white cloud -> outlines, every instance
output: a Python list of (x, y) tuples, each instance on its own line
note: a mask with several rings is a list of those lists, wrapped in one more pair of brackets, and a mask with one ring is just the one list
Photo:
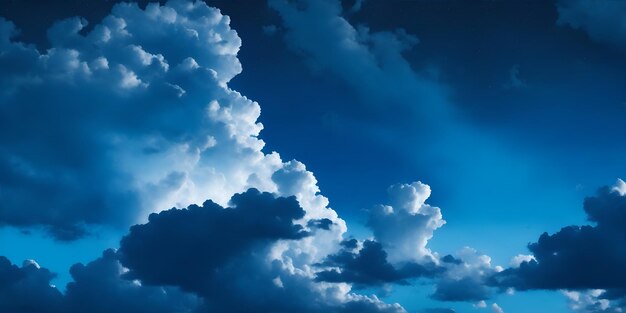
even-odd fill
[(514, 268), (515, 268), (519, 267), (521, 263), (525, 262), (529, 262), (533, 260), (536, 260), (534, 256), (532, 255), (526, 255), (520, 254), (513, 257), (510, 262), (510, 266)]
[(483, 300), (480, 301), (473, 305), (476, 308), (486, 308), (487, 305), (485, 301)]
[(372, 230), (377, 241), (381, 243), (387, 252), (390, 262), (415, 261), (419, 262), (428, 261), (436, 261), (436, 258), (427, 246), (428, 242), (432, 237), (434, 231), (445, 224), (440, 209), (425, 203), (430, 195), (430, 187), (420, 182), (415, 182), (411, 184), (398, 184), (391, 186), (388, 190), (390, 205), (380, 205), (371, 210), (368, 221), (368, 225)]
[(588, 290), (578, 291), (561, 290), (568, 300), (569, 306), (573, 311), (589, 313), (604, 312), (621, 312), (622, 309), (618, 307), (613, 307), (610, 300), (601, 298), (606, 291), (601, 289), (592, 289)]
[(497, 303), (493, 303), (491, 307), (492, 308), (492, 312), (495, 313), (504, 313), (504, 311)]
[(625, 182), (621, 179), (618, 178), (615, 186), (613, 186), (612, 190), (615, 192), (619, 193), (621, 196), (625, 196), (626, 194), (626, 182)]

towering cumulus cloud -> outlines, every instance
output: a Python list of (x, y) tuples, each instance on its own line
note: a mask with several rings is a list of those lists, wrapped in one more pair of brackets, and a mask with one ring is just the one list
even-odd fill
[[(298, 161), (283, 162), (277, 153), (264, 154), (260, 138), (259, 105), (227, 87), (230, 80), (242, 70), (236, 55), (241, 43), (227, 16), (201, 2), (172, 0), (165, 5), (149, 4), (144, 10), (135, 4), (118, 4), (100, 24), (86, 29), (87, 22), (79, 17), (57, 22), (48, 32), (50, 47), (46, 52), (13, 39), (19, 32), (10, 21), (0, 19), (0, 143), (0, 225), (22, 228), (43, 228), (57, 239), (69, 241), (88, 235), (92, 226), (127, 227), (135, 223), (117, 250), (106, 250), (101, 257), (85, 265), (76, 263), (71, 269), (72, 280), (63, 293), (49, 284), (54, 274), (30, 262), (20, 268), (0, 259), (0, 311), (22, 312), (248, 312), (251, 307), (262, 312), (405, 312), (399, 304), (386, 304), (375, 297), (352, 293), (350, 283), (316, 280), (318, 265), (338, 251), (347, 227), (320, 193), (315, 177)], [(172, 207), (187, 208), (160, 211)]]
[[(43, 226), (60, 240), (72, 240), (84, 235), (88, 224), (126, 226), (144, 219), (153, 210), (204, 202), (208, 197), (223, 206), (234, 193), (253, 187), (266, 191), (294, 194), (305, 204), (307, 218), (327, 218), (333, 221), (332, 231), (340, 233), (345, 227), (332, 210), (326, 209), (327, 200), (317, 195), (318, 189), (303, 165), (296, 162), (283, 163), (277, 153), (265, 154), (261, 151), (265, 143), (257, 137), (263, 126), (257, 122), (260, 112), (259, 104), (228, 88), (227, 83), (242, 70), (236, 55), (242, 42), (229, 25), (229, 18), (201, 2), (171, 1), (165, 6), (150, 4), (143, 11), (135, 4), (117, 4), (110, 15), (86, 32), (87, 22), (79, 17), (57, 22), (47, 33), (52, 47), (44, 52), (12, 39), (18, 32), (11, 22), (0, 19), (0, 66), (3, 70), (0, 89), (0, 195), (0, 224), (21, 227)], [(285, 185), (300, 181), (297, 191)]]

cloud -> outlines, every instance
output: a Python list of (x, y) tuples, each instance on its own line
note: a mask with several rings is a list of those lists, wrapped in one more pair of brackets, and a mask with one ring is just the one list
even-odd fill
[(344, 242), (344, 249), (337, 253), (329, 256), (321, 265), (330, 268), (317, 273), (317, 280), (329, 282), (344, 282), (353, 283), (357, 286), (365, 286), (380, 285), (388, 283), (408, 284), (408, 279), (422, 277), (433, 277), (442, 272), (444, 268), (436, 266), (433, 262), (423, 265), (412, 262), (405, 263), (396, 268), (387, 261), (387, 254), (383, 249), (381, 244), (375, 241), (367, 240), (361, 243), (354, 239)]
[(45, 226), (57, 239), (70, 240), (86, 235), (86, 225), (99, 224), (125, 227), (137, 221), (149, 211), (203, 200), (207, 197), (225, 201), (235, 192), (245, 190), (249, 176), (278, 168), (281, 163), (277, 155), (264, 155), (260, 150), (264, 143), (256, 137), (263, 126), (255, 122), (260, 112), (258, 104), (229, 89), (225, 84), (242, 70), (236, 55), (241, 43), (235, 31), (229, 28), (229, 18), (200, 2), (170, 1), (167, 5), (149, 4), (144, 11), (135, 4), (118, 4), (102, 22), (83, 34), (87, 21), (78, 17), (55, 23), (47, 33), (52, 47), (41, 54), (32, 46), (11, 40), (17, 31), (11, 22), (0, 18), (0, 60), (3, 70), (0, 100), (0, 195), (3, 199), (0, 209), (0, 224), (22, 227)]
[(294, 197), (286, 198), (276, 198), (268, 193), (261, 193), (255, 189), (251, 189), (244, 193), (235, 195), (231, 200), (232, 208), (224, 208), (209, 200), (201, 206), (193, 205), (184, 210), (174, 209), (151, 215), (147, 224), (133, 226), (129, 234), (122, 239), (119, 252), (122, 264), (130, 270), (125, 276), (134, 279), (138, 279), (147, 284), (179, 286), (185, 290), (205, 294), (212, 294), (220, 285), (212, 286), (213, 273), (218, 272), (234, 257), (243, 257), (242, 253), (252, 253), (258, 249), (262, 251), (268, 244), (281, 239), (290, 240), (300, 239), (308, 235), (302, 226), (292, 223), (304, 216), (304, 212)]
[[(119, 302), (115, 311), (160, 310), (243, 312), (252, 304), (261, 311), (338, 312), (405, 312), (401, 305), (385, 303), (374, 296), (355, 294), (348, 283), (315, 282), (315, 265), (337, 252), (347, 227), (320, 192), (315, 176), (299, 161), (283, 162), (277, 153), (263, 153), (264, 142), (257, 137), (263, 127), (258, 121), (260, 106), (227, 86), (230, 80), (242, 70), (236, 55), (241, 43), (227, 16), (201, 2), (174, 0), (164, 5), (150, 4), (143, 10), (137, 4), (119, 3), (101, 23), (86, 30), (86, 20), (77, 17), (56, 23), (48, 32), (51, 49), (41, 52), (27, 44), (13, 40), (17, 31), (9, 21), (0, 20), (0, 64), (8, 70), (0, 79), (0, 197), (0, 225), (24, 228), (43, 227), (59, 240), (73, 240), (86, 235), (91, 226), (124, 227), (139, 222), (122, 242), (119, 253), (107, 250), (99, 260), (72, 268), (73, 279), (63, 297), (64, 312), (71, 308), (84, 312), (90, 304), (106, 309)], [(188, 207), (149, 215), (170, 207)], [(143, 303), (152, 297), (156, 307)], [(177, 252), (166, 257), (161, 253), (168, 250)], [(202, 206), (191, 205), (211, 199)]]
[(605, 290), (598, 289), (582, 291), (562, 291), (568, 300), (570, 309), (575, 312), (594, 313), (604, 312), (605, 313), (615, 313), (622, 312), (622, 308), (618, 307), (612, 307), (609, 299), (605, 298), (606, 292)]
[(62, 312), (61, 307), (63, 296), (58, 290), (50, 285), (50, 281), (55, 275), (45, 268), (41, 268), (38, 264), (33, 261), (25, 261), (22, 267), (15, 266), (5, 257), (0, 256), (0, 311), (5, 312), (34, 312), (51, 313)]
[(443, 279), (437, 282), (436, 289), (431, 298), (441, 301), (467, 301), (471, 302), (483, 300), (489, 298), (491, 293), (488, 287), (479, 279), (469, 277), (465, 277), (457, 280), (451, 279)]
[(624, 14), (626, 14), (626, 3), (619, 1), (604, 1), (582, 0), (577, 0), (573, 1), (557, 1), (558, 19), (556, 24), (570, 27), (574, 29), (579, 29), (587, 33), (592, 40), (602, 43), (613, 45), (619, 48), (626, 48), (626, 23), (624, 20)]
[(427, 262), (437, 259), (427, 247), (428, 240), (432, 238), (434, 231), (445, 224), (440, 209), (425, 203), (430, 196), (431, 191), (429, 186), (418, 181), (410, 184), (397, 184), (389, 187), (388, 192), (390, 205), (380, 205), (371, 210), (368, 218), (367, 225), (372, 230), (376, 240), (380, 242), (389, 255), (390, 262), (394, 263), (410, 261), (419, 262)]
[(234, 195), (230, 201), (231, 208), (224, 208), (210, 201), (205, 202), (203, 206), (191, 206), (186, 209), (174, 209), (151, 215), (147, 224), (133, 226), (129, 234), (123, 238), (118, 252), (122, 265), (129, 270), (123, 277), (138, 280), (147, 285), (170, 285), (198, 295), (205, 300), (204, 309), (211, 312), (247, 312), (251, 306), (262, 312), (279, 311), (319, 312), (329, 310), (333, 312), (351, 312), (356, 309), (375, 312), (402, 312), (402, 307), (384, 304), (376, 299), (349, 294), (349, 286), (315, 283), (313, 274), (303, 269), (295, 268), (292, 261), (283, 259), (274, 249), (282, 243), (307, 239), (320, 229), (308, 229), (299, 224), (305, 214), (295, 197), (283, 198), (251, 189), (244, 193)]
[(479, 254), (474, 248), (465, 247), (458, 252), (456, 257), (448, 256), (444, 257), (445, 261), (442, 265), (446, 268), (444, 275), (435, 281), (435, 292), (430, 296), (435, 299), (442, 301), (453, 301), (480, 302), (492, 297), (494, 290), (486, 283), (489, 278), (501, 269), (497, 266), (492, 266), (490, 256)]
[[(18, 32), (11, 22), (0, 18), (0, 63), (5, 71), (0, 79), (0, 188), (0, 225), (24, 228), (43, 227), (59, 240), (73, 240), (88, 234), (93, 225), (122, 228), (144, 221), (149, 213), (173, 207), (183, 207), (210, 199), (224, 207), (233, 194), (252, 188), (272, 192), (297, 194), (306, 211), (306, 218), (330, 219), (333, 226), (324, 240), (337, 246), (346, 227), (321, 194), (312, 175), (299, 161), (283, 162), (277, 153), (263, 153), (264, 143), (258, 136), (263, 127), (258, 121), (260, 105), (229, 88), (227, 83), (242, 70), (236, 55), (242, 42), (230, 25), (230, 19), (202, 2), (174, 0), (164, 5), (150, 4), (143, 10), (136, 4), (122, 3), (115, 5), (111, 14), (87, 31), (85, 19), (74, 18), (58, 22), (49, 29), (50, 49), (41, 53), (33, 46), (11, 40)], [(284, 185), (281, 175), (295, 178), (302, 190)]]
[(413, 126), (415, 119), (406, 119), (407, 116), (416, 117), (428, 109), (429, 117), (446, 110), (445, 92), (442, 86), (428, 78), (414, 72), (402, 54), (420, 42), (417, 38), (403, 30), (373, 32), (365, 26), (354, 27), (342, 14), (353, 13), (360, 9), (362, 1), (356, 1), (348, 12), (344, 12), (340, 1), (332, 0), (315, 1), (307, 0), (295, 1), (273, 0), (268, 3), (282, 17), (285, 41), (291, 50), (302, 55), (313, 70), (318, 73), (330, 74), (352, 88), (361, 99), (358, 111), (351, 107), (335, 108), (338, 114), (349, 112), (351, 118), (366, 118), (371, 128), (373, 123), (410, 120)]
[(486, 308), (487, 305), (485, 301), (483, 300), (480, 301), (475, 304), (473, 304), (473, 307), (476, 308)]
[(533, 255), (532, 259), (521, 262), (517, 268), (510, 268), (495, 276), (495, 279), (500, 286), (507, 286), (522, 290), (529, 289), (596, 289), (623, 288), (626, 274), (622, 265), (625, 261), (626, 252), (619, 243), (626, 239), (626, 197), (608, 187), (602, 187), (595, 196), (586, 198), (584, 202), (584, 208), (589, 220), (597, 225), (593, 226), (568, 226), (551, 235), (546, 233), (542, 234), (536, 243), (531, 243), (528, 247)]
[[(0, 296), (18, 294), (1, 303), (16, 312), (31, 312), (20, 300), (35, 296), (45, 296), (44, 290), (55, 296), (55, 301), (42, 312), (247, 312), (251, 306), (262, 312), (328, 312), (345, 313), (368, 312), (402, 313), (406, 312), (399, 304), (386, 304), (374, 296), (359, 295), (350, 291), (350, 285), (315, 282), (313, 274), (288, 263), (272, 250), (283, 241), (297, 241), (312, 237), (319, 229), (307, 229), (298, 223), (306, 215), (294, 196), (285, 198), (251, 189), (244, 193), (233, 195), (230, 208), (224, 208), (208, 200), (203, 206), (191, 206), (186, 209), (174, 209), (152, 214), (147, 223), (133, 226), (127, 236), (122, 239), (119, 251), (108, 250), (99, 258), (85, 265), (76, 264), (71, 269), (73, 281), (69, 283), (65, 296), (48, 284), (53, 274), (30, 263), (20, 271), (38, 274), (34, 279), (25, 279), (17, 275), (3, 275), (1, 287), (5, 286), (4, 280), (8, 280), (8, 290), (18, 290), (11, 293), (1, 292)], [(19, 273), (19, 269), (2, 258), (0, 273), (4, 273), (6, 267)]]
[(497, 303), (493, 303), (491, 307), (493, 313), (504, 313), (504, 311)]
[[(553, 234), (543, 233), (537, 241), (528, 245), (532, 256), (525, 256), (514, 263), (512, 267), (492, 276), (489, 283), (502, 288), (512, 287), (519, 290), (539, 289), (558, 290), (572, 290), (565, 293), (571, 301), (577, 302), (582, 297), (586, 305), (596, 303), (602, 304), (606, 301), (598, 301), (591, 303), (581, 291), (588, 290), (607, 290), (595, 296), (596, 298), (623, 301), (626, 277), (623, 265), (626, 261), (626, 251), (622, 244), (626, 238), (626, 197), (620, 191), (623, 182), (620, 179), (615, 187), (604, 187), (598, 190), (597, 195), (584, 199), (584, 209), (590, 222), (595, 225), (575, 226), (568, 226)], [(583, 306), (577, 303), (576, 307)]]
[(428, 248), (428, 242), (433, 236), (434, 231), (445, 224), (440, 209), (425, 203), (432, 193), (429, 186), (420, 182), (414, 182), (410, 184), (395, 184), (388, 188), (389, 205), (377, 205), (370, 211), (366, 225), (371, 228), (374, 235), (373, 239), (362, 241), (354, 239), (344, 241), (342, 250), (329, 256), (319, 265), (323, 270), (317, 274), (317, 281), (354, 283), (356, 287), (380, 286), (388, 283), (409, 284), (412, 279), (426, 278), (435, 285), (435, 291), (430, 297), (440, 301), (464, 301), (473, 302), (489, 299), (495, 290), (486, 284), (486, 280), (502, 268), (492, 266), (490, 256), (480, 254), (474, 249), (466, 247), (454, 255), (446, 255), (442, 257)]
[(194, 312), (203, 302), (195, 295), (182, 292), (177, 287), (157, 286), (146, 286), (137, 281), (128, 280), (122, 277), (126, 270), (119, 262), (114, 250), (109, 249), (103, 252), (103, 256), (85, 265), (76, 263), (70, 270), (73, 280), (68, 284), (65, 299), (66, 312), (91, 312), (95, 313), (118, 312), (124, 313), (139, 312), (163, 313), (170, 312)]
[(510, 262), (510, 266), (513, 268), (516, 268), (520, 266), (522, 262), (523, 263), (526, 262), (530, 262), (534, 260), (536, 261), (535, 257), (532, 255), (527, 255), (519, 254), (512, 258)]

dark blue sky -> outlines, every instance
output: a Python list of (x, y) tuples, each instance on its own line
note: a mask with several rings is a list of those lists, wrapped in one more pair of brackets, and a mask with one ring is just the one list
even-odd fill
[[(0, 208), (0, 253), (16, 264), (31, 258), (58, 274), (57, 287), (81, 278), (67, 269), (74, 263), (94, 260), (107, 248), (120, 248), (121, 253), (97, 260), (120, 263), (149, 285), (176, 287), (202, 305), (194, 310), (242, 310), (226, 300), (221, 301), (212, 284), (223, 284), (222, 279), (245, 284), (237, 275), (257, 267), (256, 261), (243, 262), (241, 255), (270, 247), (272, 241), (300, 239), (286, 233), (252, 233), (219, 241), (191, 241), (185, 246), (194, 251), (211, 249), (231, 262), (195, 269), (205, 274), (222, 266), (243, 270), (189, 285), (188, 276), (162, 277), (153, 271), (178, 264), (145, 265), (128, 258), (156, 259), (154, 252), (122, 246), (137, 234), (126, 230), (132, 224), (148, 222), (147, 215), (173, 206), (184, 207), (210, 198), (223, 207), (245, 208), (227, 200), (251, 187), (283, 196), (295, 195), (305, 212), (313, 242), (329, 240), (320, 229), (359, 241), (360, 252), (321, 244), (309, 257), (342, 270), (341, 282), (352, 284), (355, 294), (377, 294), (385, 303), (399, 302), (408, 312), (471, 312), (482, 309), (496, 312), (614, 312), (623, 306), (625, 284), (583, 276), (578, 280), (559, 277), (559, 266), (597, 277), (622, 275), (611, 270), (621, 259), (623, 227), (608, 226), (593, 208), (623, 220), (624, 191), (595, 192), (626, 176), (626, 87), (626, 4), (618, 2), (367, 1), (206, 1), (231, 19), (205, 26), (206, 8), (187, 14), (181, 1), (173, 11), (187, 19), (170, 19), (172, 10), (113, 9), (128, 25), (130, 36), (114, 31), (120, 24), (109, 16), (115, 1), (2, 1), (0, 15), (21, 31), (13, 37), (7, 23), (0, 24), (0, 67), (3, 87), (0, 125), (0, 194), (6, 201)], [(312, 290), (324, 275), (310, 282), (279, 275), (283, 290), (295, 288), (288, 294), (308, 303), (320, 301)], [(171, 229), (184, 227), (184, 218), (172, 213), (144, 226), (158, 236), (187, 239)], [(607, 261), (606, 273), (567, 247), (607, 246), (591, 253)], [(261, 310), (318, 310), (282, 303), (275, 305), (246, 298)], [(376, 204), (389, 204), (399, 216), (387, 219), (376, 215)], [(75, 309), (84, 286), (58, 300)], [(327, 207), (316, 192), (317, 188), (347, 225), (346, 232), (333, 214), (319, 209)], [(400, 200), (426, 194), (417, 180), (432, 189), (416, 208)], [(72, 23), (47, 31), (57, 21), (82, 15), (90, 24)], [(264, 147), (259, 146), (256, 135), (257, 105), (247, 99), (258, 102)], [(406, 242), (419, 242), (416, 255), (408, 257), (401, 248)], [(592, 225), (591, 231), (581, 227), (574, 235), (559, 229), (569, 225)], [(364, 304), (355, 300), (342, 303), (342, 313)], [(14, 289), (0, 280), (0, 301)], [(273, 269), (249, 285), (263, 289), (261, 280), (276, 274)], [(428, 204), (441, 208), (445, 225), (436, 224), (441, 220)], [(199, 230), (198, 237), (230, 233), (226, 230), (207, 233)], [(107, 60), (106, 73), (99, 74), (101, 57)], [(534, 255), (534, 259), (510, 260), (519, 254)], [(191, 28), (201, 44), (185, 37)], [(567, 259), (554, 261), (550, 253), (567, 255)], [(120, 295), (130, 286), (120, 277)], [(267, 212), (281, 218), (288, 212)], [(205, 258), (190, 252), (188, 258)]]

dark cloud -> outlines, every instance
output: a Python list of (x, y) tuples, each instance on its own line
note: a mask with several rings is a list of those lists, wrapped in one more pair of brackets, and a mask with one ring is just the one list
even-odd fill
[(310, 220), (307, 224), (307, 226), (313, 228), (317, 228), (325, 230), (330, 230), (330, 228), (333, 224), (332, 220), (331, 220), (327, 218), (322, 218), (324, 219), (320, 219)]
[(442, 301), (478, 301), (488, 299), (490, 298), (492, 292), (489, 287), (485, 284), (483, 280), (473, 277), (466, 277), (459, 279), (453, 279), (447, 278), (437, 281), (436, 289), (431, 298)]
[(150, 284), (162, 284), (179, 286), (183, 289), (200, 293), (206, 293), (216, 273), (231, 259), (244, 253), (251, 253), (255, 245), (265, 244), (281, 239), (300, 239), (307, 235), (302, 226), (292, 223), (304, 216), (304, 211), (299, 205), (295, 197), (277, 198), (269, 193), (262, 193), (255, 189), (251, 189), (244, 193), (235, 195), (231, 200), (232, 208), (224, 208), (209, 200), (201, 206), (193, 205), (185, 209), (173, 209), (150, 215), (148, 224), (131, 226), (130, 233), (122, 239), (119, 253), (122, 264), (130, 269), (126, 276)]
[(454, 264), (459, 265), (457, 264), (462, 264), (463, 261), (454, 257), (454, 256), (447, 254), (449, 255), (446, 255), (440, 259), (442, 262), (447, 263)]
[(405, 263), (398, 268), (395, 267), (387, 261), (387, 254), (383, 249), (381, 244), (375, 241), (367, 240), (363, 242), (363, 247), (359, 250), (355, 252), (356, 244), (356, 240), (352, 239), (341, 244), (345, 247), (341, 251), (336, 254), (331, 255), (320, 265), (332, 268), (317, 273), (317, 281), (336, 282), (347, 282), (356, 284), (358, 286), (365, 286), (378, 285), (386, 283), (408, 284), (408, 279), (420, 277), (431, 277), (445, 270), (432, 263), (423, 265), (412, 262)]
[(153, 313), (192, 312), (201, 305), (201, 300), (194, 295), (181, 292), (178, 288), (157, 286), (144, 286), (138, 281), (133, 281), (122, 278), (123, 269), (117, 258), (115, 251), (106, 249), (101, 257), (85, 265), (79, 264), (73, 265), (70, 271), (74, 281), (67, 285), (66, 299), (68, 312), (77, 312), (108, 313), (112, 312), (133, 313), (148, 312)]
[(140, 283), (120, 278), (124, 270), (119, 263), (113, 250), (106, 250), (101, 257), (86, 265), (76, 264), (70, 269), (74, 281), (68, 284), (66, 295), (62, 294), (56, 287), (50, 285), (50, 281), (55, 275), (45, 268), (41, 268), (33, 261), (25, 261), (21, 268), (11, 264), (6, 258), (0, 256), (0, 311), (15, 313), (81, 313), (85, 312), (102, 313), (118, 312), (123, 313), (137, 313), (144, 312), (151, 313), (192, 312), (198, 308), (201, 301), (193, 295), (183, 293), (173, 287), (144, 287)]
[(530, 289), (621, 289), (626, 288), (626, 245), (626, 226), (626, 197), (618, 190), (605, 187), (598, 191), (596, 196), (585, 199), (584, 208), (589, 220), (596, 224), (592, 226), (568, 226), (553, 234), (543, 233), (536, 243), (530, 243), (528, 247), (536, 259), (522, 262), (518, 268), (510, 268), (493, 276), (491, 283), (503, 287), (514, 287), (521, 290)]
[(56, 276), (48, 270), (40, 267), (34, 262), (25, 261), (22, 268), (12, 264), (7, 258), (0, 256), (0, 311), (4, 312), (25, 313), (30, 312), (51, 313), (62, 312), (63, 296), (58, 290), (50, 285), (50, 281)]
[(122, 264), (129, 270), (124, 276), (128, 279), (136, 279), (147, 285), (167, 285), (176, 286), (199, 295), (205, 302), (202, 309), (212, 312), (247, 312), (252, 307), (261, 312), (360, 312), (364, 311), (379, 312), (396, 312), (402, 309), (363, 297), (341, 300), (335, 296), (328, 298), (320, 295), (311, 276), (291, 272), (280, 260), (268, 258), (273, 245), (280, 241), (298, 240), (310, 235), (302, 226), (293, 222), (303, 218), (305, 213), (294, 196), (285, 198), (251, 189), (246, 192), (232, 196), (229, 208), (224, 208), (210, 201), (205, 202), (202, 206), (193, 205), (185, 209), (173, 209), (150, 215), (148, 223), (132, 227), (129, 234), (122, 239), (119, 254)]
[(294, 197), (283, 198), (252, 189), (232, 197), (228, 209), (209, 201), (201, 206), (193, 205), (185, 209), (173, 209), (151, 215), (147, 224), (132, 226), (128, 235), (123, 238), (119, 251), (108, 250), (99, 258), (85, 265), (76, 263), (71, 269), (72, 281), (67, 286), (67, 294), (63, 295), (49, 284), (53, 274), (30, 263), (21, 268), (12, 265), (4, 258), (0, 259), (0, 308), (16, 313), (49, 312), (121, 312), (125, 313), (208, 312), (243, 313), (253, 308), (260, 312), (358, 313), (369, 312), (403, 313), (404, 309), (399, 304), (386, 304), (375, 298), (354, 294), (331, 284), (322, 286), (315, 282), (312, 273), (294, 272), (292, 266), (272, 257), (272, 251), (276, 244), (286, 241), (295, 241), (311, 235), (304, 227), (293, 222), (303, 219), (305, 212)]

